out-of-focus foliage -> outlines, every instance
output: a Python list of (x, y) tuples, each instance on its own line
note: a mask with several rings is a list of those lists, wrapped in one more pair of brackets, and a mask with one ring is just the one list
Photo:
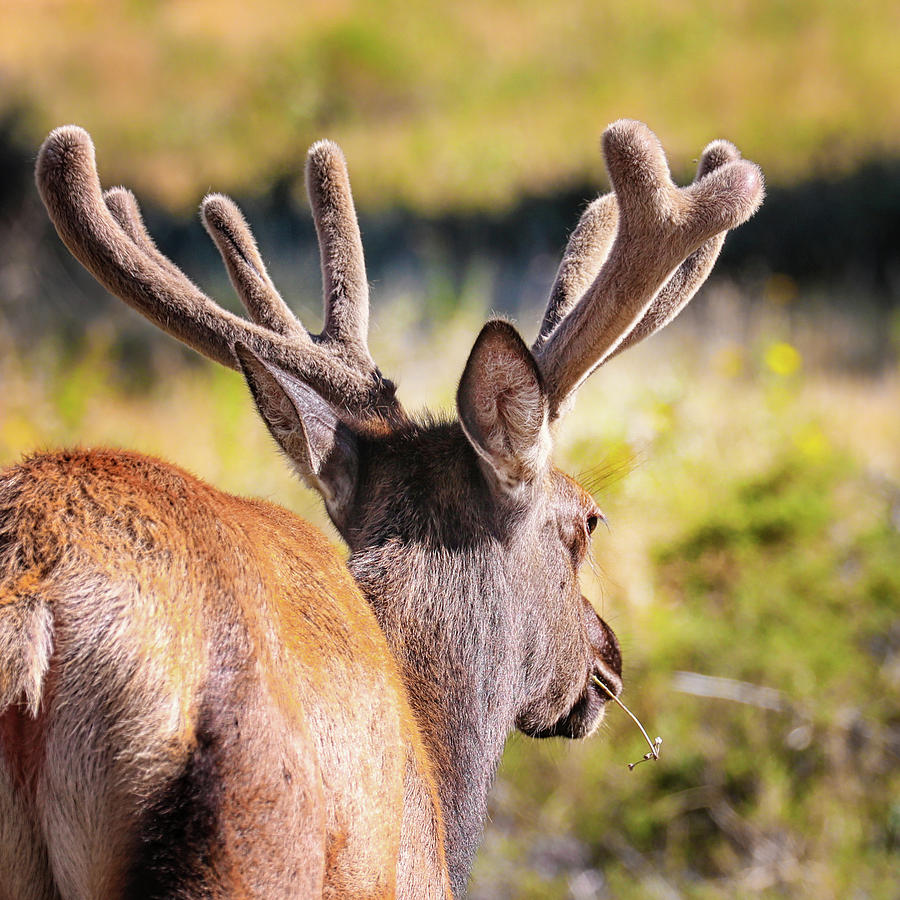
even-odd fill
[(340, 140), (352, 162), (359, 197), (365, 206), (399, 203), (422, 209), (489, 207), (529, 192), (593, 178), (600, 170), (596, 142), (606, 122), (621, 116), (643, 119), (659, 132), (678, 167), (686, 169), (708, 140), (725, 135), (763, 165), (770, 179), (793, 179), (810, 171), (843, 169), (868, 156), (896, 154), (900, 145), (900, 6), (893, 0), (794, 0), (701, 0), (689, 3), (670, 0), (566, 0), (462, 0), (424, 4), (398, 0), (256, 0), (5, 0), (0, 31), (0, 95), (30, 108), (35, 139), (55, 125), (74, 121), (88, 128), (98, 142), (104, 175), (114, 182), (127, 174), (145, 196), (184, 207), (206, 186), (249, 192), (299, 168), (308, 143), (324, 135)]
[[(599, 576), (587, 580), (624, 644), (626, 701), (663, 742), (663, 758), (628, 772), (625, 766), (648, 750), (639, 733), (619, 709), (611, 708), (604, 736), (577, 746), (514, 741), (508, 747), (494, 799), (493, 824), (476, 870), (474, 898), (725, 898), (758, 896), (895, 898), (900, 857), (900, 568), (900, 385), (895, 362), (881, 377), (849, 378), (814, 362), (837, 333), (825, 318), (818, 337), (778, 327), (776, 315), (762, 331), (736, 344), (708, 335), (689, 364), (681, 355), (635, 358), (599, 373), (568, 427), (579, 436), (567, 453), (575, 470), (610, 452), (610, 467), (590, 475), (614, 530), (594, 540)], [(618, 461), (641, 445), (640, 464), (623, 479)]]
[[(897, 618), (900, 593), (900, 492), (895, 484), (888, 490), (854, 461), (830, 450), (823, 456), (781, 446), (782, 457), (747, 481), (709, 472), (717, 480), (716, 505), (700, 514), (684, 508), (681, 533), (655, 546), (654, 603), (638, 617), (629, 611), (619, 629), (631, 640), (629, 701), (664, 738), (662, 761), (628, 773), (622, 764), (645, 751), (632, 725), (613, 708), (607, 742), (545, 751), (515, 742), (505, 759), (489, 852), (481, 858), (479, 898), (573, 897), (580, 881), (593, 878), (593, 896), (640, 899), (647, 896), (730, 897), (766, 893), (795, 897), (895, 897), (898, 854), (900, 631)], [(496, 858), (493, 852), (501, 838), (509, 844)], [(865, 519), (854, 506), (861, 501), (868, 507)], [(509, 859), (529, 860), (511, 871)]]
[[(583, 587), (615, 628), (624, 648), (626, 700), (651, 732), (663, 736), (662, 759), (629, 773), (624, 766), (647, 751), (633, 723), (613, 707), (599, 736), (582, 742), (511, 740), (493, 797), (492, 815), (471, 888), (473, 898), (611, 898), (854, 897), (894, 899), (900, 846), (900, 380), (895, 349), (879, 369), (853, 375), (835, 365), (869, 338), (829, 315), (798, 316), (776, 282), (748, 318), (747, 299), (719, 289), (701, 303), (699, 313), (606, 366), (587, 384), (560, 432), (559, 463), (594, 491), (612, 526), (594, 536), (594, 572), (586, 572)], [(161, 347), (152, 361), (158, 376), (147, 385), (122, 381), (127, 368), (109, 364), (112, 332), (95, 331), (84, 354), (66, 361), (38, 346), (16, 347), (0, 338), (0, 464), (37, 447), (72, 443), (123, 445), (166, 456), (226, 489), (273, 498), (324, 525), (319, 500), (292, 482), (237, 375), (211, 366), (188, 367)], [(455, 382), (482, 317), (471, 304), (429, 334), (402, 303), (378, 311), (372, 351), (409, 406), (449, 407)]]
[[(896, 898), (900, 843), (900, 316), (889, 311), (897, 297), (897, 160), (900, 148), (900, 7), (895, 0), (566, 0), (468, 0), (419, 4), (396, 0), (5, 0), (0, 17), (0, 214), (0, 439), (0, 465), (36, 449), (72, 444), (126, 446), (165, 456), (225, 489), (276, 499), (329, 530), (317, 498), (293, 484), (235, 373), (193, 364), (150, 327), (122, 335), (138, 317), (118, 303), (103, 307), (48, 227), (30, 186), (33, 151), (52, 126), (77, 121), (95, 137), (103, 183), (135, 186), (161, 245), (216, 296), (229, 296), (218, 262), (195, 221), (188, 229), (178, 219), (209, 188), (243, 194), (276, 280), (311, 327), (316, 263), (307, 215), (286, 198), (310, 142), (326, 135), (341, 142), (349, 159), (378, 301), (371, 339), (375, 357), (411, 408), (448, 406), (486, 303), (513, 311), (545, 291), (575, 208), (601, 179), (597, 137), (619, 115), (643, 119), (660, 135), (677, 172), (687, 171), (706, 141), (724, 135), (761, 163), (774, 190), (760, 215), (729, 239), (720, 273), (732, 256), (751, 298), (722, 283), (667, 333), (617, 359), (592, 379), (560, 432), (559, 462), (594, 491), (613, 528), (598, 532), (585, 589), (617, 631), (625, 655), (626, 701), (664, 743), (662, 760), (625, 770), (647, 750), (631, 721), (612, 708), (601, 736), (580, 744), (513, 739), (506, 754), (472, 888), (472, 898), (634, 898)], [(881, 304), (875, 329), (858, 328), (869, 290)]]

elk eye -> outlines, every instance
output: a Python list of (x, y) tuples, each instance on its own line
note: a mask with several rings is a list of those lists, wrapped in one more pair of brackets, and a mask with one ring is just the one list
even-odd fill
[(592, 534), (595, 530), (598, 523), (598, 516), (595, 514), (590, 514), (586, 520), (586, 525), (588, 534)]

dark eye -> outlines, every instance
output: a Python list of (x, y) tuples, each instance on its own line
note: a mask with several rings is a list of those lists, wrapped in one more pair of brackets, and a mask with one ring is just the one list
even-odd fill
[(590, 514), (586, 520), (586, 525), (588, 534), (593, 534), (597, 526), (599, 520), (598, 515), (594, 514)]

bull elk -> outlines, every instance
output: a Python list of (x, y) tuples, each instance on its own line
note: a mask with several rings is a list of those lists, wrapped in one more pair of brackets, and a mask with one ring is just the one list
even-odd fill
[(641, 123), (622, 120), (607, 128), (602, 145), (614, 191), (589, 205), (570, 238), (536, 340), (530, 349), (508, 321), (490, 320), (477, 337), (458, 385), (456, 419), (408, 417), (367, 348), (368, 292), (361, 241), (342, 152), (332, 142), (317, 142), (309, 152), (305, 176), (321, 250), (326, 313), (321, 335), (308, 333), (277, 294), (240, 210), (222, 194), (205, 198), (201, 213), (250, 320), (223, 311), (155, 247), (129, 190), (101, 191), (90, 136), (75, 126), (54, 130), (40, 149), (36, 177), (41, 196), (63, 242), (105, 287), (163, 329), (211, 359), (242, 372), (267, 427), (305, 483), (320, 494), (350, 553), (346, 562), (312, 526), (276, 505), (225, 494), (167, 463), (126, 451), (74, 451), (36, 455), (0, 473), (0, 898), (449, 897), (463, 895), (484, 822), (488, 791), (509, 732), (576, 738), (594, 731), (608, 698), (592, 677), (617, 695), (623, 687), (617, 638), (579, 591), (578, 574), (601, 513), (590, 496), (551, 463), (553, 428), (588, 375), (618, 352), (662, 327), (678, 313), (708, 275), (728, 230), (746, 220), (763, 199), (762, 174), (724, 140), (707, 146), (692, 185), (676, 188), (657, 138)]

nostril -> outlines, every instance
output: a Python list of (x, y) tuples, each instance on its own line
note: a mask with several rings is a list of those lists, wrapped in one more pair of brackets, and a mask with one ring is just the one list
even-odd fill
[(588, 601), (584, 598), (585, 623), (590, 650), (590, 655), (593, 661), (592, 669), (616, 695), (622, 688), (622, 659), (619, 643), (613, 631), (592, 607)]
[(594, 644), (595, 654), (615, 675), (620, 677), (622, 672), (622, 658), (619, 643), (612, 629), (598, 616), (599, 630), (594, 637)]

